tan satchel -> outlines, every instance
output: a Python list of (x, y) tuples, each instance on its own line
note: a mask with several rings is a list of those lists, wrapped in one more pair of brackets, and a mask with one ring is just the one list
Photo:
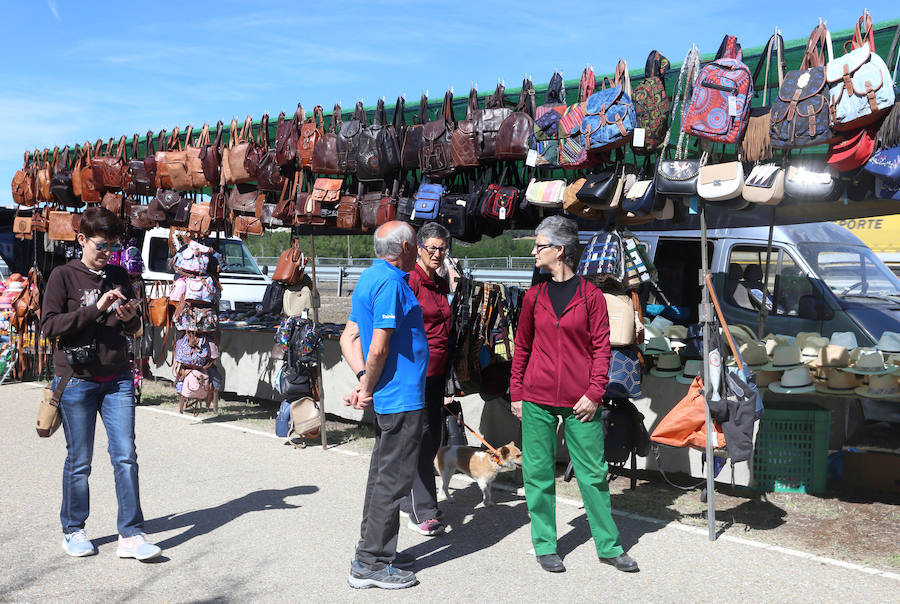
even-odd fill
[[(291, 429), (289, 433), (289, 437), (294, 434), (307, 438), (312, 438), (318, 435), (321, 424), (321, 416), (318, 405), (314, 399), (310, 397), (304, 397), (291, 403), (290, 411), (291, 421)], [(314, 379), (314, 374), (310, 379)]]
[(290, 247), (283, 251), (279, 259), (271, 280), (289, 285), (294, 285), (300, 282), (307, 262), (307, 259), (300, 249), (298, 240), (294, 239), (291, 243)]
[(61, 241), (76, 241), (76, 232), (73, 222), (73, 215), (66, 211), (52, 210), (49, 214), (48, 238), (52, 240)]
[(72, 376), (72, 371), (70, 367), (62, 373), (56, 388), (54, 390), (46, 386), (43, 390), (43, 399), (40, 404), (36, 425), (36, 430), (39, 437), (44, 438), (49, 438), (57, 431), (61, 424), (60, 400), (63, 392)]
[(603, 292), (606, 301), (610, 330), (610, 345), (614, 347), (630, 346), (636, 343), (635, 322), (635, 313), (632, 298), (626, 294), (614, 294)]
[(18, 208), (17, 208), (13, 223), (13, 233), (17, 239), (26, 240), (31, 240), (33, 237), (33, 221), (32, 217), (20, 216), (18, 214)]
[(177, 126), (173, 131), (169, 144), (169, 150), (161, 154), (157, 154), (157, 170), (159, 175), (161, 157), (164, 167), (161, 172), (165, 175), (160, 178), (160, 187), (180, 191), (188, 191), (193, 189), (191, 177), (188, 166), (188, 155), (184, 148), (190, 144), (193, 130), (192, 126), (188, 125), (185, 134), (185, 144), (181, 145)]
[(233, 119), (231, 123), (229, 142), (223, 151), (222, 164), (224, 183), (230, 185), (249, 182), (255, 178), (247, 159), (255, 144), (252, 140), (252, 118), (248, 115), (239, 134), (237, 130), (237, 121)]

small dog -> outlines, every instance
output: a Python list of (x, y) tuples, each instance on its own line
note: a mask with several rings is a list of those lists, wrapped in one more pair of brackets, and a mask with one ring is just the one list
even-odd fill
[(483, 494), (483, 501), (485, 506), (493, 505), (490, 488), (493, 481), (501, 469), (522, 465), (522, 452), (515, 446), (514, 441), (510, 443), (498, 449), (502, 466), (495, 462), (490, 452), (478, 450), (468, 446), (444, 446), (439, 449), (435, 458), (435, 466), (442, 479), (442, 490), (447, 500), (453, 501), (453, 497), (449, 494), (448, 488), (451, 477), (458, 470), (476, 480)]

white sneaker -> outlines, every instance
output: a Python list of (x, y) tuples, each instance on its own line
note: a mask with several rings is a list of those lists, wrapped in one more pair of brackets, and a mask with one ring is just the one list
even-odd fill
[(61, 544), (64, 551), (69, 555), (75, 557), (82, 557), (96, 554), (97, 551), (87, 537), (84, 529), (79, 530), (65, 535)]
[(139, 533), (131, 537), (125, 538), (120, 535), (118, 539), (117, 556), (121, 558), (134, 558), (141, 561), (150, 559), (159, 556), (162, 552), (161, 548), (149, 542), (144, 533)]

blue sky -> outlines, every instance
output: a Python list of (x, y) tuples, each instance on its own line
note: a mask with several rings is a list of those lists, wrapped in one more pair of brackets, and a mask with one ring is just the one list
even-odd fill
[(715, 52), (724, 34), (735, 34), (746, 47), (763, 44), (777, 24), (787, 40), (807, 36), (821, 16), (833, 31), (851, 27), (866, 6), (877, 22), (900, 17), (900, 4), (868, 0), (864, 6), (830, 1), (815, 4), (787, 2), (568, 2), (428, 2), (400, 0), (331, 3), (221, 2), (78, 2), (67, 0), (3, 1), (6, 28), (0, 45), (5, 59), (0, 66), (0, 113), (3, 117), (0, 138), (0, 205), (12, 205), (9, 184), (25, 150), (152, 131), (238, 118), (292, 110), (300, 100), (308, 110), (317, 103), (329, 108), (339, 100), (346, 109), (362, 98), (368, 106), (384, 95), (390, 104), (402, 92), (414, 104), (424, 89), (438, 99), (450, 85), (463, 96), (474, 82), (487, 92), (503, 77), (508, 87), (518, 86), (526, 72), (538, 83), (546, 82), (558, 67), (567, 79), (577, 78), (588, 61), (599, 75), (613, 70), (620, 55), (633, 68), (642, 67), (649, 51), (655, 48), (677, 63), (694, 42), (705, 52)]

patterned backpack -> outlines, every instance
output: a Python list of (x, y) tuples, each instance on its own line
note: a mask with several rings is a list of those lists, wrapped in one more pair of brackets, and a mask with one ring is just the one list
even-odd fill
[(595, 79), (593, 69), (589, 66), (583, 71), (579, 87), (578, 102), (568, 107), (560, 119), (558, 128), (559, 144), (558, 160), (560, 166), (567, 169), (578, 169), (584, 167), (587, 162), (587, 155), (582, 134), (581, 124), (586, 114), (586, 101), (593, 94), (595, 87)]
[(174, 350), (174, 359), (177, 363), (194, 367), (203, 367), (209, 362), (210, 354), (209, 342), (206, 336), (199, 336), (195, 333), (189, 331), (176, 342)]
[(719, 143), (734, 144), (739, 142), (748, 123), (753, 91), (753, 84), (750, 70), (742, 61), (742, 50), (734, 36), (725, 36), (715, 60), (703, 67), (696, 82), (682, 126), (685, 133)]
[(637, 121), (632, 98), (632, 90), (626, 62), (620, 58), (615, 71), (614, 79), (610, 86), (608, 78), (604, 78), (601, 90), (593, 93), (587, 100), (585, 107), (585, 116), (580, 127), (584, 138), (584, 145), (589, 153), (612, 150), (619, 147), (630, 141)]
[(565, 91), (563, 79), (560, 73), (556, 72), (551, 79), (545, 97), (545, 103), (536, 109), (535, 116), (534, 132), (531, 140), (531, 150), (535, 152), (534, 156), (535, 166), (557, 167), (559, 163), (559, 156), (560, 122), (567, 109), (565, 102)]
[(633, 99), (637, 120), (637, 127), (644, 129), (644, 142), (642, 147), (633, 146), (633, 152), (643, 154), (655, 153), (661, 146), (668, 130), (668, 117), (670, 109), (670, 101), (666, 94), (664, 77), (670, 66), (669, 60), (654, 49), (648, 56), (643, 79), (634, 89)]

